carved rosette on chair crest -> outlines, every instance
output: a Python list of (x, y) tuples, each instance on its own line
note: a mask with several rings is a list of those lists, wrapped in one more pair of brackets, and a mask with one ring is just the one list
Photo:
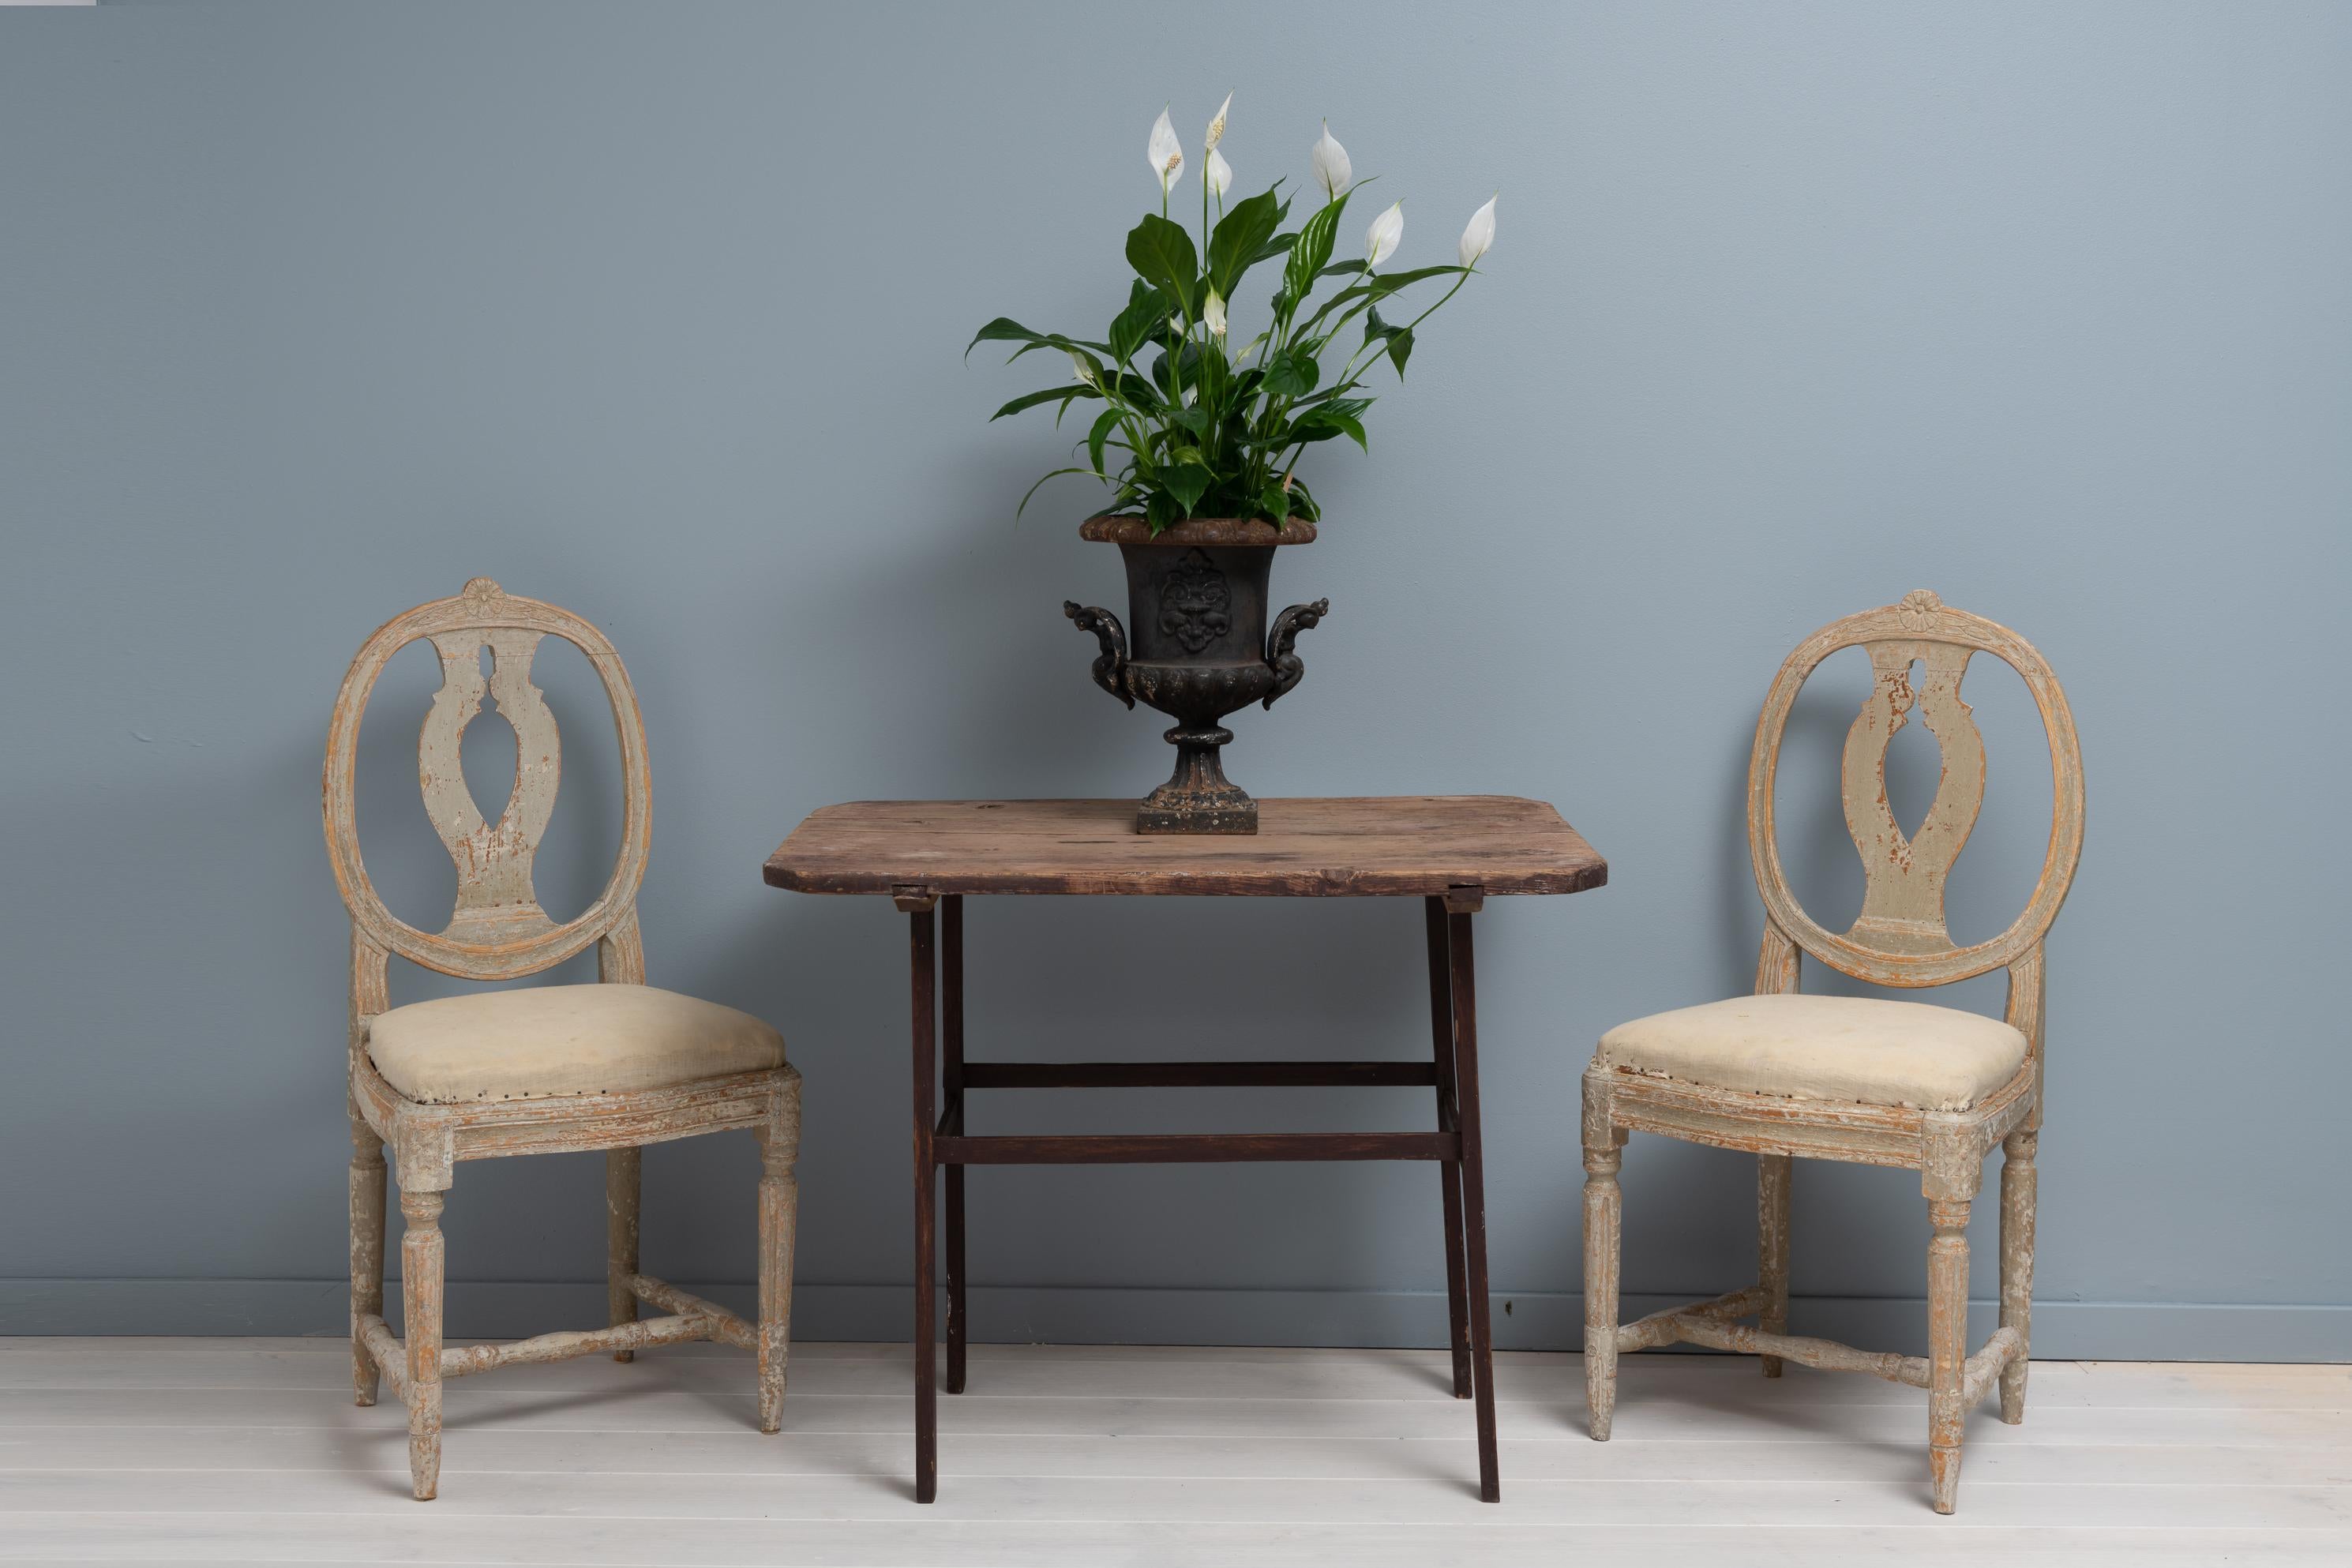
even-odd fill
[(1222, 773), (1221, 748), (1234, 738), (1218, 721), (1254, 702), (1270, 706), (1297, 685), (1305, 671), (1295, 640), (1329, 611), (1328, 599), (1289, 606), (1267, 625), (1268, 584), (1275, 546), (1312, 542), (1315, 524), (1293, 518), (1280, 530), (1263, 521), (1195, 519), (1178, 523), (1154, 536), (1140, 519), (1106, 516), (1081, 524), (1081, 538), (1119, 545), (1128, 574), (1130, 610), (1125, 626), (1108, 609), (1065, 602), (1065, 616), (1097, 638), (1100, 651), (1091, 668), (1095, 682), (1131, 708), (1138, 700), (1178, 720), (1164, 736), (1179, 752), (1172, 776), (1138, 805), (1136, 830), (1147, 834), (1255, 834), (1257, 803)]

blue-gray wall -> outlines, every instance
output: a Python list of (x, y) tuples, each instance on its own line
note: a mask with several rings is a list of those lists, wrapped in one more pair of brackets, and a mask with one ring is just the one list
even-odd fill
[[(1507, 1343), (1575, 1342), (1578, 1072), (1610, 1023), (1743, 987), (1759, 930), (1739, 806), (1755, 707), (1784, 651), (1820, 623), (1925, 584), (2033, 638), (2069, 687), (2089, 764), (2090, 845), (2053, 943), (2037, 1349), (2047, 1354), (2352, 1356), (2340, 814), (2352, 371), (2352, 10), (2334, 4), (1423, 5), (171, 6), (0, 15), (0, 814), (1, 1329), (339, 1331), (343, 1259), (342, 921), (316, 821), (319, 750), (344, 662), (380, 620), (483, 573), (597, 620), (628, 658), (650, 722), (658, 815), (644, 915), (653, 978), (775, 1019), (808, 1078), (801, 1325), (812, 1336), (903, 1333), (908, 1253), (902, 921), (886, 905), (766, 890), (758, 863), (806, 811), (845, 797), (1137, 794), (1165, 771), (1159, 723), (1094, 691), (1063, 598), (1116, 599), (1117, 563), (1072, 536), (1090, 496), (1062, 480), (1014, 527), (1012, 504), (1071, 436), (985, 415), (1055, 367), (960, 353), (992, 314), (1091, 331), (1124, 300), (1119, 237), (1153, 196), (1142, 146), (1163, 100), (1189, 142), (1228, 88), (1241, 184), (1301, 179), (1319, 118), (1411, 215), (1402, 261), (1446, 260), (1469, 210), (1500, 187), (1500, 243), (1371, 416), (1372, 450), (1318, 453), (1326, 539), (1278, 563), (1277, 593), (1333, 601), (1300, 692), (1237, 727), (1233, 772), (1257, 793), (1511, 792), (1553, 799), (1612, 861), (1605, 891), (1494, 905), (1481, 924), (1494, 1268)], [(1435, 1183), (1423, 1168), (986, 1171), (971, 1178), (983, 1334), (1313, 1341), (1433, 1339), (1442, 1319)], [(1407, 904), (1004, 902), (971, 911), (976, 1052), (1414, 1054), (1425, 1047), (1418, 909)], [(564, 1158), (465, 1167), (448, 1211), (460, 1332), (595, 1320), (602, 1225), (595, 1162)], [(1924, 1204), (1904, 1173), (1807, 1166), (1798, 1194), (1799, 1323), (1918, 1340)], [(1707, 1294), (1751, 1279), (1751, 1172), (1734, 1155), (1639, 1140), (1627, 1158), (1630, 1291)], [(1972, 689), (1992, 742), (1993, 800), (1954, 888), (1963, 936), (2004, 924), (2038, 858), (2048, 765), (2019, 683), (1988, 668)], [(648, 1267), (719, 1287), (749, 1277), (752, 1152), (730, 1138), (648, 1157)], [(367, 731), (368, 846), (398, 908), (429, 920), (451, 877), (415, 804), (411, 749), (431, 659), (401, 661)], [(988, 1127), (1419, 1126), (1419, 1095), (1005, 1100)], [(1831, 802), (1831, 757), (1863, 686), (1834, 664), (1799, 717), (1789, 849), (1826, 918), (1853, 910), (1860, 879)], [(573, 763), (542, 885), (576, 909), (613, 840), (612, 759), (578, 661), (546, 659)], [(1980, 1205), (1975, 1279), (1990, 1293), (1993, 1215)]]

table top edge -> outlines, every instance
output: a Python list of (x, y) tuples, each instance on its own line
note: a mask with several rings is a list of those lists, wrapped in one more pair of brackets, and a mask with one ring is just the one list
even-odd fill
[[(1269, 859), (1183, 864), (1181, 845), (1239, 850), (1255, 841), (1251, 835), (1164, 839), (1172, 860), (1138, 866), (1076, 858), (1069, 864), (958, 864), (954, 852), (920, 847), (899, 855), (867, 845), (808, 844), (803, 837), (864, 814), (895, 811), (955, 812), (997, 806), (1081, 808), (1090, 817), (1129, 811), (1131, 800), (1058, 797), (993, 800), (872, 800), (835, 803), (810, 812), (762, 865), (765, 884), (811, 894), (870, 895), (922, 889), (931, 893), (1172, 896), (1423, 897), (1474, 887), (1491, 896), (1569, 894), (1607, 885), (1607, 862), (1549, 802), (1510, 795), (1268, 797), (1264, 806), (1394, 806), (1401, 816), (1435, 805), (1506, 809), (1538, 838), (1528, 858), (1516, 861), (1477, 843), (1474, 822), (1458, 864), (1439, 851), (1426, 860), (1352, 865), (1341, 847), (1347, 834), (1307, 829), (1290, 842), (1322, 840), (1314, 853), (1269, 849)], [(958, 831), (926, 822), (903, 825), (915, 834)], [(1038, 816), (1034, 811), (1005, 822), (1023, 822), (1034, 833)], [(1507, 834), (1514, 824), (1488, 822), (1483, 826)], [(1278, 828), (1265, 837), (1269, 843), (1286, 837)], [(842, 832), (875, 831), (852, 826)]]
[(1340, 885), (1307, 875), (1286, 879), (1276, 873), (1118, 872), (1078, 871), (1042, 876), (999, 873), (961, 874), (934, 872), (921, 877), (894, 878), (882, 874), (806, 869), (770, 861), (763, 868), (764, 884), (785, 890), (822, 896), (886, 896), (908, 891), (940, 896), (1109, 896), (1420, 898), (1441, 896), (1458, 889), (1475, 889), (1486, 897), (1567, 896), (1608, 886), (1608, 863), (1598, 857), (1574, 867), (1493, 879), (1471, 873), (1444, 880), (1384, 875)]

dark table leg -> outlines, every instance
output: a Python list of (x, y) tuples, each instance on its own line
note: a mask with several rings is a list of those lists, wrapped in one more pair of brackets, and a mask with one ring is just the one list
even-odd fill
[(929, 1504), (937, 1495), (937, 1468), (934, 1265), (936, 1245), (934, 1144), (936, 986), (933, 901), (924, 898), (909, 910), (912, 1010), (913, 1147), (916, 1226), (914, 1360), (915, 1366), (916, 1501)]
[[(1432, 896), (1425, 902), (1437, 1115), (1440, 1131), (1457, 1131), (1453, 1005), (1445, 910), (1443, 898)], [(1453, 1389), (1455, 1398), (1470, 1398), (1474, 1393), (1465, 1254), (1460, 1163), (1450, 1161), (1439, 1164), (1441, 1173)]]
[(1475, 1413), (1483, 1501), (1500, 1500), (1493, 1381), (1489, 1286), (1487, 1264), (1477, 1058), (1472, 916), (1457, 905), (1448, 908), (1448, 926), (1456, 1083), (1459, 1110), (1471, 1347), (1475, 1376)]
[[(940, 960), (941, 972), (942, 1089), (947, 1098), (951, 1132), (963, 1135), (963, 896), (948, 894), (941, 900)], [(953, 1163), (945, 1168), (945, 1266), (947, 1309), (946, 1393), (961, 1395), (966, 1385), (966, 1346), (968, 1334), (965, 1208), (965, 1167)]]

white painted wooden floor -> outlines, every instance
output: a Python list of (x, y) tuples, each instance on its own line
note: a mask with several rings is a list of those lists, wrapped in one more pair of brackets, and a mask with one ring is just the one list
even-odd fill
[(409, 1500), (401, 1409), (352, 1405), (346, 1346), (310, 1340), (0, 1339), (0, 1562), (899, 1565), (1507, 1565), (1821, 1564), (1887, 1559), (1999, 1564), (2352, 1563), (2352, 1367), (2036, 1363), (2025, 1426), (2004, 1427), (1987, 1405), (1971, 1419), (1960, 1513), (1944, 1520), (1927, 1507), (1925, 1395), (1865, 1378), (1790, 1369), (1772, 1384), (1746, 1358), (1629, 1356), (1612, 1443), (1584, 1437), (1578, 1357), (1498, 1355), (1504, 1502), (1477, 1503), (1471, 1406), (1448, 1397), (1444, 1357), (1433, 1352), (974, 1347), (968, 1394), (941, 1398), (940, 1500), (911, 1502), (908, 1354), (890, 1345), (796, 1346), (782, 1436), (753, 1431), (751, 1363), (743, 1353), (703, 1344), (487, 1374), (449, 1384), (440, 1499)]

